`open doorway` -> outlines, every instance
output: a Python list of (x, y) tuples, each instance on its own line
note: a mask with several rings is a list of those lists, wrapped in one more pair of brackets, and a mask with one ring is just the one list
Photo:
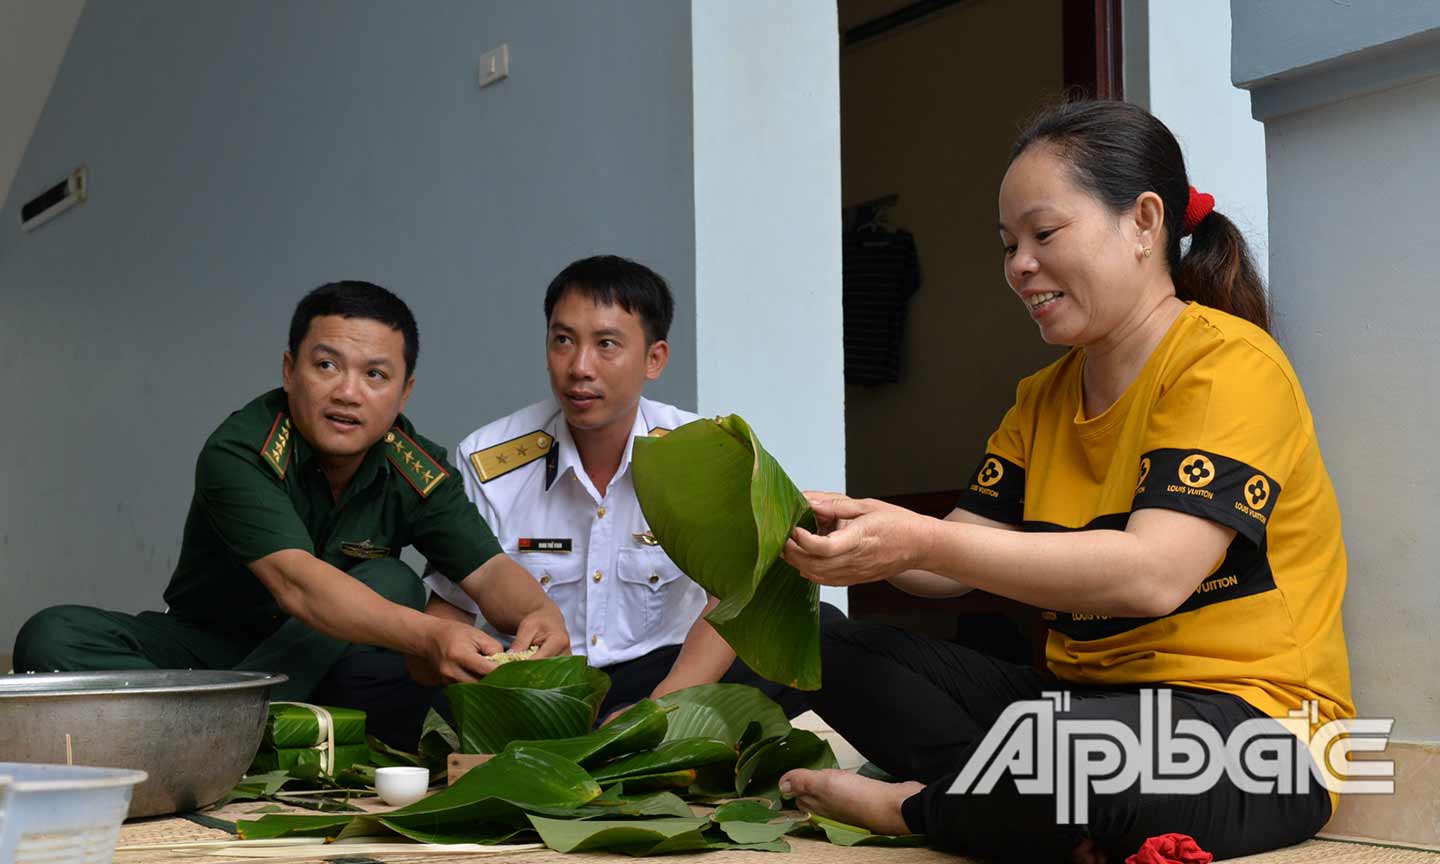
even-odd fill
[[(984, 451), (986, 440), (1010, 407), (1018, 380), (1057, 358), (1061, 351), (1040, 341), (1033, 323), (1004, 283), (996, 222), (996, 198), (1013, 138), (1029, 114), (1045, 101), (1075, 90), (1103, 97), (1121, 97), (1119, 0), (839, 0), (841, 99), (842, 196), (846, 213), (846, 489), (851, 496), (881, 498), (936, 517), (948, 514)], [(850, 589), (851, 616), (889, 620), (941, 638), (982, 641), (1021, 659), (1042, 657), (1044, 632), (1036, 610), (978, 592), (953, 600), (919, 600), (881, 583)]]

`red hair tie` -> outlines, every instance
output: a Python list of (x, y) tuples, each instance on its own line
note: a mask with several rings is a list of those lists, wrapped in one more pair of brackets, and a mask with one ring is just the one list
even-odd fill
[(1201, 222), (1214, 210), (1215, 200), (1213, 196), (1207, 193), (1198, 192), (1195, 187), (1189, 186), (1189, 197), (1183, 220), (1182, 236), (1191, 235)]

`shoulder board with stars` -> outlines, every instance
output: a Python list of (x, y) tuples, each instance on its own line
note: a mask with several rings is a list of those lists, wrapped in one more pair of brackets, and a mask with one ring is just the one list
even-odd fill
[(277, 416), (260, 452), (266, 462), (275, 472), (279, 478), (284, 479), (287, 472), (292, 450), (290, 443), (292, 428), (291, 420), (286, 412), (282, 411)]
[(471, 453), (469, 458), (482, 484), (546, 456), (554, 446), (554, 438), (543, 430), (537, 430), (487, 448)]
[(384, 440), (386, 456), (390, 462), (423, 498), (427, 497), (449, 474), (417, 444), (397, 426), (386, 433)]
[(648, 437), (657, 438), (662, 438), (669, 434), (673, 430), (665, 427), (654, 427), (649, 430)]

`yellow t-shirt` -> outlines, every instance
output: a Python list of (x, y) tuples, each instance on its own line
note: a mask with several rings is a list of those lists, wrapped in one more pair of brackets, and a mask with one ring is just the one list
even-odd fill
[(1347, 576), (1337, 499), (1319, 451), (1311, 414), (1292, 366), (1272, 338), (1246, 320), (1194, 303), (1183, 311), (1123, 396), (1098, 417), (1084, 417), (1081, 377), (1086, 352), (1078, 348), (1019, 384), (1016, 399), (958, 505), (976, 514), (1034, 531), (1123, 530), (1133, 509), (1166, 507), (1235, 528), (1237, 536), (1215, 568), (1178, 609), (1157, 619), (1113, 617), (1088, 613), (1079, 597), (1076, 608), (1042, 612), (1049, 625), (1047, 665), (1060, 679), (1079, 685), (1170, 684), (1232, 693), (1270, 716), (1283, 717), (1306, 700), (1316, 700), (1320, 723), (1354, 714), (1340, 606)]

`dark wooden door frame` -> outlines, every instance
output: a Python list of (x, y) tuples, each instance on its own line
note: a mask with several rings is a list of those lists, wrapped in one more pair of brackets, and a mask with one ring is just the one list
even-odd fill
[(1122, 0), (1062, 0), (1062, 31), (1063, 75), (1067, 90), (1100, 99), (1123, 99), (1123, 30), (1121, 12)]
[[(1123, 49), (1121, 9), (1122, 0), (1062, 0), (1062, 46), (1065, 89), (1101, 99), (1123, 99)], [(887, 14), (850, 28), (842, 33), (842, 46), (851, 47), (885, 35), (897, 29), (918, 23), (931, 16), (967, 0), (916, 0)]]

